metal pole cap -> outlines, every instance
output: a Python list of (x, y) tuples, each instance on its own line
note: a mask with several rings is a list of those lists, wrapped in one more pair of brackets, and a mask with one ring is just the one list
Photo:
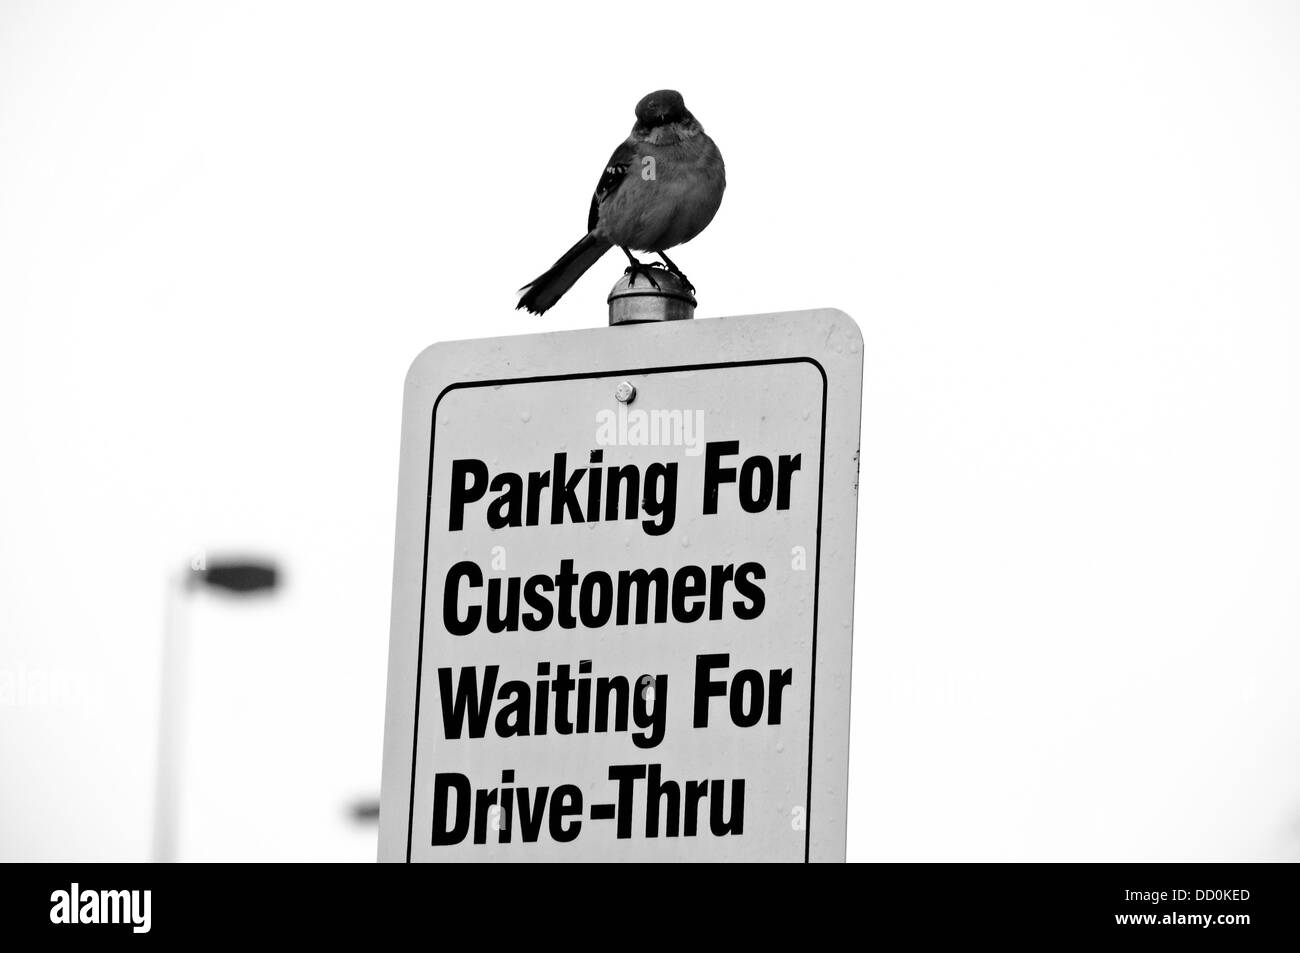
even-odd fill
[(614, 286), (608, 297), (609, 326), (693, 319), (697, 302), (690, 287), (682, 278), (665, 269), (655, 268), (641, 271), (634, 276), (625, 273)]

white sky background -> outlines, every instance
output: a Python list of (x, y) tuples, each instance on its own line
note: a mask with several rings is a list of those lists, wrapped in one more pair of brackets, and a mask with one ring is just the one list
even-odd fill
[(146, 859), (148, 852), (163, 578), (197, 550), (239, 546), (283, 557), (291, 586), (275, 603), (196, 607), (200, 666), (187, 799), (187, 856), (373, 857), (373, 830), (346, 825), (345, 804), (378, 790), (402, 376), (414, 354), (436, 340), (600, 325), (621, 263), (609, 255), (542, 321), (513, 311), (514, 293), (581, 235), (591, 190), (645, 91), (675, 86), (728, 160), (728, 194), (713, 226), (674, 257), (700, 286), (700, 317), (835, 305), (856, 317), (866, 338), (849, 850), (851, 859), (1295, 859), (1300, 856), (1300, 329), (1300, 6), (1294, 3), (752, 4), (205, 4), (0, 2), (0, 677), (78, 679), (84, 690), (57, 702), (0, 693), (0, 859)]

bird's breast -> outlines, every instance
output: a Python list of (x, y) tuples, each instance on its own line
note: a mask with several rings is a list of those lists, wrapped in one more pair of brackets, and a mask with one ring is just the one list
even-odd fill
[(691, 240), (709, 224), (719, 208), (725, 186), (725, 168), (717, 146), (702, 132), (678, 142), (659, 144), (639, 143), (636, 159), (627, 172), (627, 179), (600, 206), (596, 232), (614, 244), (650, 252), (662, 251)]

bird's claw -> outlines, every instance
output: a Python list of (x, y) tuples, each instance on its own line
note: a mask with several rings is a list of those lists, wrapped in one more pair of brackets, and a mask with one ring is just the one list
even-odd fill
[(644, 274), (649, 283), (657, 290), (659, 290), (659, 284), (651, 272), (652, 264), (641, 263), (640, 262), (628, 266), (624, 273), (630, 276), (628, 284), (630, 287), (634, 285), (638, 274)]
[(694, 286), (685, 274), (675, 267), (670, 265), (664, 264), (662, 267), (681, 281), (687, 288), (690, 293), (694, 294), (696, 290)]
[(687, 288), (691, 294), (694, 294), (696, 289), (685, 274), (670, 260), (665, 259), (664, 261), (651, 263), (663, 268), (682, 282)]

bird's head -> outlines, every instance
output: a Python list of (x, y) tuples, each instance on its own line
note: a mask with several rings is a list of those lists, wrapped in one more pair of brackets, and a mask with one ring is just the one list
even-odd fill
[(665, 89), (649, 93), (638, 102), (635, 112), (638, 126), (650, 129), (669, 124), (682, 122), (693, 118), (685, 106), (683, 96), (675, 90)]

